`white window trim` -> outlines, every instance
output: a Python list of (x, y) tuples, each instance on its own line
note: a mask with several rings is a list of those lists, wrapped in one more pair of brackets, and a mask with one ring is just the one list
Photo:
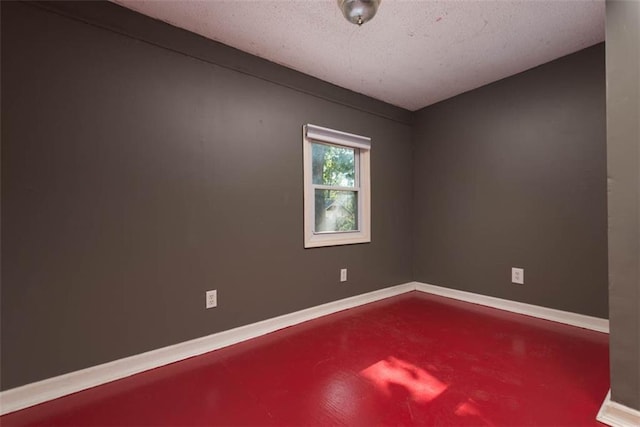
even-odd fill
[[(371, 139), (367, 137), (356, 135), (314, 125), (308, 124), (303, 127), (304, 197), (304, 226), (305, 248), (365, 243), (371, 242), (370, 206), (371, 200), (370, 167), (370, 159)], [(359, 184), (358, 201), (358, 220), (359, 230), (351, 232), (319, 233), (314, 233), (315, 219), (314, 213), (315, 205), (314, 192), (312, 182), (312, 142), (328, 143), (357, 149), (356, 172)]]

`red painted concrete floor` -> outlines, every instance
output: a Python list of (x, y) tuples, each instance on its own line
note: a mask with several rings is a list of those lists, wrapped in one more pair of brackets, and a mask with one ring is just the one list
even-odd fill
[(311, 321), (252, 340), (0, 417), (1, 426), (44, 425), (68, 426), (127, 425), (339, 425), (358, 426), (391, 425), (511, 426), (518, 425), (580, 426), (599, 425), (594, 419), (608, 389), (608, 335), (417, 292), (413, 292)]

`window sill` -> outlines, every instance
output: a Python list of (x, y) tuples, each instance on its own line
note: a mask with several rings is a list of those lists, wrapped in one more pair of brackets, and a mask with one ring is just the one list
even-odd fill
[(305, 248), (325, 247), (332, 246), (346, 245), (367, 243), (371, 243), (371, 237), (362, 233), (349, 233), (349, 236), (332, 234), (314, 234), (305, 238)]

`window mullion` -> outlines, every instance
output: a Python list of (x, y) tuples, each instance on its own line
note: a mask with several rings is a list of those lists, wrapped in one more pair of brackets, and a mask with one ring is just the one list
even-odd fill
[(344, 191), (349, 191), (356, 192), (360, 191), (360, 187), (358, 186), (350, 187), (332, 186), (328, 185), (312, 184), (313, 189), (316, 190), (323, 190)]

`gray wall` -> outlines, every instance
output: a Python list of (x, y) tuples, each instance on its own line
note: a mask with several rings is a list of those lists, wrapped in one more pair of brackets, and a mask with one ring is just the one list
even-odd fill
[(607, 80), (607, 146), (609, 189), (609, 282), (610, 342), (611, 380), (612, 400), (640, 410), (640, 208), (640, 131), (639, 127), (640, 109), (640, 3), (633, 1), (607, 1), (607, 49), (606, 58)]
[[(292, 74), (275, 66), (111, 5), (62, 5), (73, 8), (106, 8), (108, 13), (125, 13), (117, 25), (143, 21), (112, 31), (31, 5), (2, 2), (2, 354), (2, 390), (312, 306), (411, 280), (411, 127), (402, 121), (409, 113), (296, 74)], [(372, 137), (372, 244), (303, 250), (302, 124), (312, 123)], [(123, 34), (159, 24), (160, 32), (144, 34), (157, 46)], [(219, 308), (204, 310), (204, 294), (207, 289), (218, 289)], [(223, 66), (213, 65), (210, 50), (227, 49)], [(165, 40), (178, 40), (188, 52), (160, 47)], [(340, 267), (349, 268), (349, 283), (338, 283)], [(303, 84), (285, 88), (286, 76)], [(251, 60), (262, 75), (250, 76)], [(234, 71), (234, 58), (246, 69), (242, 72)]]
[[(598, 317), (607, 317), (607, 233), (604, 45), (600, 44), (520, 74), (425, 108), (416, 114), (414, 157), (414, 225), (413, 258), (414, 280)], [(511, 267), (525, 268), (525, 286), (511, 284)]]

